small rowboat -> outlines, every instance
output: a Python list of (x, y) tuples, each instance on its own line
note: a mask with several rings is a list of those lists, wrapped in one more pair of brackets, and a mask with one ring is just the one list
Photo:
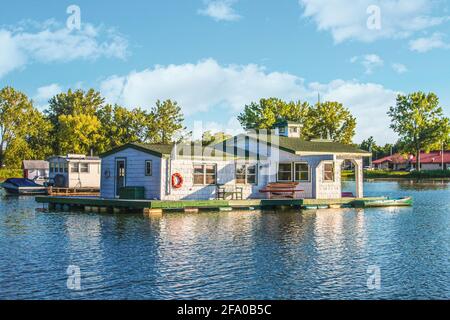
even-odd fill
[(411, 206), (413, 205), (413, 201), (412, 197), (405, 197), (401, 198), (389, 198), (373, 200), (355, 200), (352, 205), (356, 208), (360, 208), (381, 207), (394, 207)]
[(303, 207), (302, 205), (302, 209), (307, 210), (314, 210), (323, 209), (327, 209), (330, 207), (327, 205), (304, 205)]

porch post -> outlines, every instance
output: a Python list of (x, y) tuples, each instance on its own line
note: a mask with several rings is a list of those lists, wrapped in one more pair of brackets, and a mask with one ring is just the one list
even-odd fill
[(363, 163), (362, 159), (357, 159), (353, 160), (353, 161), (355, 165), (355, 173), (356, 191), (356, 195), (354, 195), (358, 198), (362, 198), (364, 197), (363, 186)]

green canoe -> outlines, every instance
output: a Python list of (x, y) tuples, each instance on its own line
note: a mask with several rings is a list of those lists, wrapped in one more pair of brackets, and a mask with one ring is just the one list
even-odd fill
[(405, 197), (401, 198), (388, 198), (376, 200), (355, 200), (352, 205), (356, 208), (360, 208), (381, 207), (392, 207), (411, 206), (413, 205), (413, 201), (412, 197)]

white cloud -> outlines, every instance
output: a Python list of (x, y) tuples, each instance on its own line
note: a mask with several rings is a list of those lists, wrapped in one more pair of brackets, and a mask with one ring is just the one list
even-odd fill
[[(388, 107), (395, 104), (396, 93), (378, 84), (362, 83), (351, 81), (337, 80), (326, 84), (314, 83), (308, 84), (301, 78), (293, 74), (276, 72), (268, 72), (263, 67), (255, 65), (234, 65), (222, 66), (212, 59), (207, 59), (194, 64), (159, 66), (141, 71), (134, 71), (124, 76), (113, 76), (103, 81), (100, 85), (100, 90), (107, 98), (108, 102), (121, 104), (128, 107), (148, 107), (153, 106), (156, 100), (173, 99), (180, 103), (186, 116), (194, 116), (207, 111), (210, 119), (213, 114), (221, 116), (216, 122), (237, 131), (235, 117), (242, 110), (244, 105), (265, 97), (277, 97), (287, 100), (305, 100), (315, 102), (320, 91), (325, 99), (340, 101), (354, 113), (357, 117), (358, 124), (356, 140), (359, 141), (372, 135), (380, 142), (394, 141), (394, 133), (388, 129), (389, 123), (386, 114)], [(216, 125), (214, 121), (207, 126), (212, 127)], [(226, 122), (230, 119), (235, 122)]]
[(10, 32), (4, 30), (0, 30), (0, 78), (10, 72), (24, 65), (26, 58), (20, 50), (12, 36)]
[(48, 105), (48, 101), (54, 96), (62, 92), (63, 91), (62, 87), (58, 84), (54, 83), (49, 85), (38, 88), (36, 93), (33, 98), (33, 100), (37, 105), (40, 108), (44, 108)]
[(356, 56), (351, 59), (351, 63), (360, 63), (365, 69), (365, 73), (368, 74), (372, 74), (374, 70), (375, 69), (384, 65), (384, 62), (382, 58), (375, 54), (366, 54), (368, 55), (360, 56)]
[(435, 33), (429, 37), (424, 37), (416, 39), (410, 41), (409, 46), (410, 44), (410, 50), (415, 51), (420, 53), (424, 53), (434, 49), (450, 49), (450, 43), (445, 42), (445, 35), (441, 33)]
[(240, 19), (242, 17), (236, 13), (232, 6), (237, 0), (213, 0), (211, 1), (205, 1), (206, 7), (198, 11), (199, 14), (211, 17), (212, 18), (217, 21), (235, 21)]
[[(82, 24), (82, 29), (71, 31), (65, 27), (59, 26), (56, 22), (52, 21), (52, 23), (27, 23), (6, 29), (0, 29), (0, 77), (33, 61), (46, 63), (57, 62), (67, 62), (79, 59), (88, 60), (94, 60), (101, 57), (125, 59), (128, 53), (128, 45), (126, 39), (113, 30), (102, 27), (96, 27), (87, 23)], [(24, 31), (32, 27), (33, 30)]]
[[(351, 1), (345, 0), (298, 0), (304, 11), (304, 17), (308, 18), (315, 22), (319, 30), (330, 31), (336, 43), (338, 43), (348, 40), (356, 40), (366, 42), (371, 42), (379, 39), (394, 38), (403, 38), (408, 37), (417, 31), (423, 30), (441, 24), (448, 19), (445, 17), (437, 17), (432, 15), (433, 7), (436, 2), (425, 0), (355, 0)], [(381, 25), (380, 29), (368, 28), (367, 22), (371, 14), (367, 13), (368, 7), (376, 5), (380, 8)]]
[(392, 68), (396, 73), (401, 74), (408, 72), (408, 68), (403, 64), (397, 63), (392, 63)]
[(144, 106), (153, 105), (155, 101), (171, 98), (177, 100), (183, 107), (185, 113), (189, 115), (209, 110), (214, 107), (226, 106), (238, 110), (248, 102), (264, 97), (276, 96), (281, 98), (290, 99), (303, 96), (305, 91), (302, 79), (287, 73), (272, 72), (268, 73), (261, 67), (254, 64), (221, 66), (214, 59), (207, 59), (194, 64), (159, 66), (138, 72), (132, 72), (126, 76), (113, 76), (101, 83), (101, 90), (111, 103), (117, 102), (129, 106)]

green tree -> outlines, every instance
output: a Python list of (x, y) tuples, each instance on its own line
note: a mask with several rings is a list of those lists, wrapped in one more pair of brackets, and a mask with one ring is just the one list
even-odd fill
[(49, 151), (47, 144), (42, 138), (47, 136), (50, 126), (43, 116), (38, 110), (34, 108), (32, 102), (24, 93), (17, 91), (11, 87), (5, 87), (0, 92), (0, 168), (4, 166), (13, 167), (20, 167), (21, 161), (26, 158), (31, 159), (48, 155)]
[[(388, 143), (383, 146), (377, 144), (372, 136), (367, 139), (362, 141), (360, 145), (358, 147), (363, 150), (370, 151), (372, 152), (372, 159), (374, 160), (389, 156), (399, 152), (399, 147), (398, 143), (393, 144), (389, 143)], [(364, 164), (370, 165), (369, 160), (369, 159), (364, 159)]]
[(306, 123), (309, 130), (303, 133), (303, 136), (308, 139), (317, 138), (330, 139), (336, 142), (347, 144), (351, 144), (355, 134), (356, 122), (355, 118), (348, 109), (338, 102), (323, 102), (315, 105), (310, 111)]
[[(52, 125), (52, 135), (54, 137), (52, 144), (54, 152), (58, 154), (63, 153), (63, 149), (68, 147), (68, 139), (75, 139), (75, 137), (65, 137), (64, 142), (59, 139), (63, 138), (60, 133), (61, 129), (60, 117), (70, 115), (75, 117), (82, 114), (93, 117), (98, 115), (97, 114), (104, 104), (104, 99), (99, 92), (91, 89), (86, 92), (82, 90), (73, 91), (69, 89), (67, 93), (62, 93), (55, 96), (49, 101), (49, 107), (46, 113)], [(90, 145), (95, 149), (101, 149), (91, 142)], [(76, 145), (77, 141), (72, 141), (72, 145)], [(61, 146), (63, 142), (65, 147)]]
[(34, 108), (28, 113), (32, 123), (29, 127), (25, 136), (25, 140), (29, 147), (27, 156), (22, 157), (25, 159), (34, 159), (39, 160), (47, 158), (53, 154), (52, 143), (52, 126), (49, 120), (45, 117), (43, 113), (38, 110)]
[(359, 147), (361, 147), (359, 148), (366, 151), (370, 151), (378, 148), (378, 147), (372, 135), (367, 139), (362, 141)]
[(184, 117), (181, 111), (181, 107), (175, 101), (167, 100), (163, 102), (158, 100), (155, 107), (152, 109), (151, 114), (148, 118), (147, 142), (160, 143), (167, 144), (173, 142), (177, 133), (185, 129), (183, 125)]
[(131, 110), (118, 105), (112, 106), (108, 104), (100, 109), (97, 114), (101, 124), (101, 140), (99, 150), (100, 153), (127, 143), (144, 142), (149, 135), (148, 131), (150, 122), (152, 124), (152, 115), (138, 108)]
[(61, 150), (64, 154), (69, 153), (88, 154), (96, 148), (97, 144), (101, 137), (100, 132), (101, 123), (95, 115), (77, 114), (75, 115), (61, 115), (58, 122), (59, 124), (58, 138)]
[(248, 105), (245, 105), (244, 110), (237, 118), (244, 129), (272, 129), (277, 122), (281, 120), (295, 121), (303, 125), (302, 132), (304, 134), (309, 134), (309, 129), (307, 119), (308, 119), (311, 107), (308, 103), (299, 101), (295, 102), (286, 102), (276, 98), (271, 98), (267, 99), (262, 99), (257, 103), (253, 102)]
[(442, 143), (449, 140), (450, 127), (449, 118), (445, 117), (443, 113), (443, 109), (439, 106), (439, 98), (433, 93), (416, 92), (406, 95), (398, 95), (397, 99), (396, 106), (390, 107), (388, 114), (391, 119), (391, 127), (400, 137), (400, 143), (403, 151), (416, 155), (417, 163), (417, 170), (420, 170), (420, 152), (423, 151), (427, 152), (433, 149), (439, 149)]

